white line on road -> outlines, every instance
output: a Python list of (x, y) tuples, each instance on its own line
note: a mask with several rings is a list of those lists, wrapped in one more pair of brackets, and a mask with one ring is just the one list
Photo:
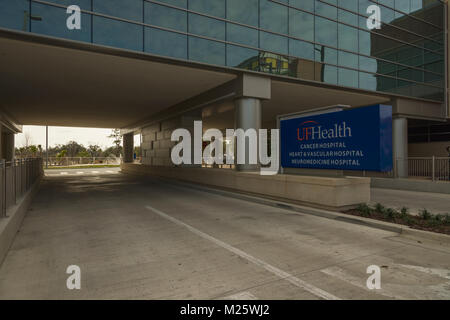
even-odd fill
[[(361, 289), (368, 290), (365, 279), (362, 279), (349, 274), (343, 269), (339, 267), (334, 266), (334, 267), (327, 268), (320, 270), (323, 273), (341, 280)], [(378, 291), (373, 290), (372, 293), (382, 295), (389, 298), (404, 300), (408, 300), (401, 296), (391, 293), (384, 288)]]
[(450, 269), (445, 269), (429, 268), (418, 266), (412, 265), (398, 264), (394, 264), (397, 266), (421, 272), (431, 275), (436, 275), (445, 279), (449, 279), (450, 281)]
[(60, 175), (68, 175), (68, 172), (61, 172)]
[(83, 172), (77, 172), (77, 174), (79, 174), (80, 175), (85, 173)]
[(162, 217), (180, 226), (184, 227), (193, 233), (216, 244), (217, 245), (259, 266), (296, 286), (305, 290), (318, 297), (328, 300), (339, 300), (341, 299), (296, 277), (284, 271), (261, 260), (248, 254), (245, 252), (207, 234), (161, 211), (150, 206), (146, 206), (146, 209), (150, 210)]
[(97, 171), (92, 171), (92, 174), (99, 174), (101, 172)]
[(251, 293), (249, 292), (243, 292), (239, 293), (225, 297), (223, 300), (258, 300), (258, 298)]

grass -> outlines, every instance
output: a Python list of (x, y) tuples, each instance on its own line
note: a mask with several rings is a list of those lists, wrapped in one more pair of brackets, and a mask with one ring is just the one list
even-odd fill
[(450, 213), (442, 214), (434, 214), (426, 209), (421, 210), (418, 215), (411, 215), (408, 208), (404, 207), (398, 211), (392, 208), (385, 208), (382, 204), (378, 203), (373, 207), (366, 204), (361, 204), (355, 209), (345, 211), (344, 213), (395, 223), (405, 225), (415, 229), (430, 231), (439, 233), (450, 234)]
[(66, 166), (50, 167), (47, 169), (44, 170), (49, 170), (68, 169), (81, 169), (100, 168), (116, 168), (121, 166), (119, 165), (104, 165), (101, 164), (97, 165), (93, 165), (75, 166)]

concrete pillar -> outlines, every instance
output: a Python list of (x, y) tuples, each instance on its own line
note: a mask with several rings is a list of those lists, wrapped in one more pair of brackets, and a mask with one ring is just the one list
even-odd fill
[[(262, 125), (262, 101), (271, 99), (271, 79), (268, 77), (259, 76), (243, 73), (235, 82), (236, 86), (235, 90), (236, 94), (235, 105), (235, 129), (242, 129), (245, 131), (249, 129), (254, 129), (258, 132)], [(246, 164), (237, 164), (237, 157), (235, 157), (236, 169), (238, 171), (254, 171), (259, 169), (259, 164), (250, 164), (249, 161), (250, 148), (247, 142), (245, 148), (246, 160)], [(237, 147), (235, 144), (235, 154), (236, 156)], [(259, 155), (257, 154), (257, 159), (259, 159)]]
[(5, 138), (4, 140), (6, 145), (5, 146), (5, 153), (4, 157), (6, 160), (7, 161), (11, 161), (14, 159), (15, 155), (15, 134), (13, 133), (7, 133), (5, 134)]
[(123, 151), (124, 155), (123, 160), (124, 163), (133, 163), (134, 161), (134, 133), (131, 133), (123, 135)]
[(0, 122), (0, 160), (3, 159), (3, 150), (4, 146), (3, 145), (3, 138), (2, 125)]
[(445, 16), (446, 20), (444, 24), (444, 26), (446, 29), (445, 34), (447, 38), (447, 49), (446, 51), (447, 55), (446, 59), (447, 73), (447, 95), (446, 99), (447, 105), (447, 117), (450, 118), (450, 38), (449, 34), (450, 30), (450, 6), (448, 3), (444, 4), (447, 8)]
[(403, 118), (399, 117), (393, 119), (393, 148), (394, 162), (394, 166), (397, 170), (397, 176), (400, 178), (407, 178), (408, 176), (408, 122), (407, 118)]
[[(258, 133), (262, 125), (262, 107), (260, 99), (256, 98), (243, 97), (235, 100), (235, 129), (243, 129), (245, 132), (249, 129), (255, 129)], [(254, 171), (259, 169), (259, 164), (249, 164), (250, 147), (248, 142), (248, 138), (246, 138), (245, 152), (246, 158), (246, 164), (236, 164), (236, 170), (241, 171)], [(237, 148), (235, 148), (236, 153)]]

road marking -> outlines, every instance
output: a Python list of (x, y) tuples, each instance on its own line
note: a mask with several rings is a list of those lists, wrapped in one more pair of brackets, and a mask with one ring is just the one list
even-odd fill
[(60, 175), (68, 175), (68, 172), (60, 172)]
[(258, 300), (258, 298), (251, 293), (249, 292), (243, 292), (239, 293), (225, 297), (223, 300)]
[(440, 277), (446, 279), (450, 280), (450, 269), (445, 269), (429, 268), (418, 266), (412, 265), (398, 264), (394, 264), (394, 265), (405, 268), (417, 271), (431, 275), (435, 275)]
[(85, 173), (83, 172), (77, 172), (77, 174), (79, 174), (80, 175)]
[(339, 300), (341, 299), (296, 277), (288, 273), (257, 258), (252, 256), (241, 250), (230, 245), (207, 234), (161, 211), (150, 206), (146, 206), (147, 209), (172, 222), (187, 229), (193, 233), (231, 252), (252, 263), (261, 267), (279, 277), (302, 289), (307, 291), (316, 296), (328, 300)]
[(101, 172), (97, 171), (92, 171), (92, 174), (99, 174)]
[[(349, 274), (343, 269), (339, 267), (329, 267), (331, 268), (326, 268), (319, 271), (325, 274), (339, 279), (348, 283), (356, 287), (369, 291), (366, 284), (366, 279), (361, 279), (350, 274)], [(387, 297), (396, 299), (407, 300), (407, 299), (398, 295), (391, 294), (384, 289), (379, 290), (371, 290), (372, 293), (381, 295)]]
[[(420, 266), (400, 264), (393, 264), (396, 266), (424, 273), (433, 276), (437, 276), (450, 281), (450, 269), (429, 268)], [(450, 296), (450, 282), (446, 281), (438, 284), (427, 286), (433, 292), (443, 299), (448, 300)]]

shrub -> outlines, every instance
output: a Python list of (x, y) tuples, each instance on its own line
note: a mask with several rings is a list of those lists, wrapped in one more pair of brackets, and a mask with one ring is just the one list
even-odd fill
[(419, 212), (419, 216), (424, 220), (426, 221), (432, 219), (433, 216), (428, 210), (424, 209)]
[(375, 206), (375, 208), (376, 212), (380, 213), (384, 213), (385, 212), (385, 208), (382, 204), (378, 203)]
[(414, 223), (415, 225), (415, 222), (413, 218), (411, 216), (407, 215), (407, 217), (406, 215), (404, 219), (403, 219), (405, 223), (409, 226), (413, 225)]
[(409, 209), (405, 207), (402, 207), (400, 212), (400, 216), (403, 218), (404, 218), (408, 215)]
[(366, 204), (361, 204), (357, 207), (357, 211), (358, 211), (364, 216), (370, 216), (372, 212), (372, 209)]
[(443, 218), (443, 224), (448, 225), (450, 225), (450, 214), (448, 213), (444, 215)]
[(430, 217), (430, 219), (426, 221), (426, 225), (429, 227), (435, 227), (441, 225), (441, 222), (440, 221), (433, 218), (432, 220)]
[(397, 211), (391, 208), (386, 208), (388, 209), (385, 209), (384, 213), (385, 217), (389, 219), (393, 219), (398, 215)]

